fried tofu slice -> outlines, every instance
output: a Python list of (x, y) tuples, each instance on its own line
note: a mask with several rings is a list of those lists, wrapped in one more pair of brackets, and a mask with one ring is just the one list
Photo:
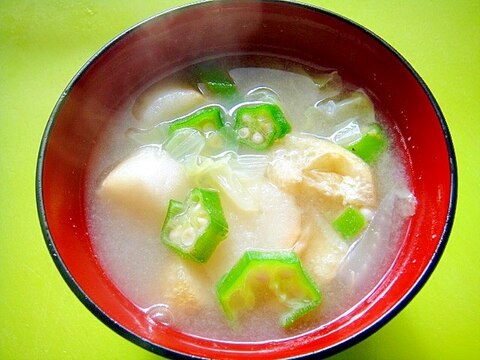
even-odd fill
[(373, 208), (377, 206), (376, 191), (373, 175), (370, 166), (358, 157), (342, 147), (329, 141), (310, 136), (287, 135), (284, 139), (280, 140), (272, 151), (273, 160), (267, 168), (267, 177), (275, 184), (285, 191), (298, 197), (315, 196), (320, 197), (319, 205), (324, 207), (339, 208), (350, 205), (360, 207)]
[(213, 294), (214, 283), (206, 276), (202, 265), (187, 259), (183, 259), (176, 254), (172, 254), (168, 259), (162, 275), (158, 282), (158, 290), (166, 304), (168, 304), (174, 314), (185, 314), (192, 317), (213, 303), (215, 303), (214, 292)]
[(302, 230), (295, 245), (294, 250), (300, 257), (304, 265), (316, 282), (321, 285), (327, 283), (335, 277), (342, 261), (348, 251), (349, 245), (335, 231), (327, 220), (317, 211), (311, 210), (304, 212), (302, 219)]

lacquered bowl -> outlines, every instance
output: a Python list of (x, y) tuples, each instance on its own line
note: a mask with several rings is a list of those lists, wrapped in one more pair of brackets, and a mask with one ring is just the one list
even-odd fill
[[(232, 358), (258, 359), (329, 355), (342, 350), (372, 334), (405, 307), (427, 280), (441, 257), (451, 229), (455, 210), (457, 178), (454, 151), (445, 120), (432, 94), (414, 69), (392, 47), (362, 26), (324, 10), (290, 2), (248, 0), (198, 3), (159, 14), (127, 30), (109, 43), (90, 59), (69, 84), (57, 103), (49, 120), (41, 143), (37, 172), (37, 199), (40, 221), (48, 248), (59, 271), (72, 290), (88, 309), (109, 327), (129, 340), (155, 353), (169, 357)], [(337, 69), (344, 79), (365, 89), (396, 134), (397, 145), (401, 148), (413, 191), (418, 201), (415, 214), (410, 220), (399, 251), (385, 275), (369, 295), (347, 313), (326, 325), (302, 335), (278, 341), (251, 343), (232, 343), (195, 337), (165, 326), (153, 328), (142, 312), (122, 294), (105, 274), (94, 254), (86, 225), (84, 195), (86, 166), (94, 144), (103, 124), (113, 120), (114, 111), (148, 79), (206, 58), (239, 53), (265, 54), (289, 58), (308, 64)]]

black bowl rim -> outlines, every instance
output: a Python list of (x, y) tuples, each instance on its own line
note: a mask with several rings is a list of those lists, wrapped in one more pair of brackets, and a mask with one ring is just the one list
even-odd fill
[[(329, 347), (295, 357), (305, 359), (331, 356), (352, 346), (370, 336), (386, 324), (405, 307), (417, 294), (425, 284), (436, 267), (444, 251), (453, 226), (458, 194), (458, 173), (455, 152), (451, 135), (442, 112), (432, 93), (424, 81), (405, 58), (388, 43), (373, 32), (362, 25), (348, 18), (324, 8), (304, 3), (285, 0), (248, 0), (253, 2), (276, 3), (303, 8), (312, 11), (319, 12), (345, 23), (352, 25), (378, 42), (396, 57), (418, 82), (434, 108), (443, 132), (449, 156), (451, 184), (448, 214), (443, 231), (434, 255), (423, 272), (407, 293), (386, 313), (361, 331)], [(174, 359), (203, 359), (198, 357), (165, 348), (135, 334), (111, 318), (94, 303), (74, 279), (58, 253), (46, 219), (46, 214), (42, 195), (43, 191), (42, 183), (44, 159), (44, 155), (57, 114), (61, 109), (73, 87), (90, 66), (111, 47), (132, 32), (152, 21), (171, 13), (181, 11), (200, 6), (208, 6), (213, 3), (219, 3), (223, 0), (206, 0), (191, 3), (171, 8), (140, 21), (117, 35), (97, 51), (80, 69), (74, 76), (67, 86), (57, 102), (49, 118), (41, 140), (38, 156), (36, 171), (36, 194), (37, 210), (43, 235), (50, 254), (61, 275), (71, 290), (87, 308), (102, 322), (117, 333), (131, 342), (147, 350), (159, 355)], [(243, 0), (233, 0), (239, 2)]]

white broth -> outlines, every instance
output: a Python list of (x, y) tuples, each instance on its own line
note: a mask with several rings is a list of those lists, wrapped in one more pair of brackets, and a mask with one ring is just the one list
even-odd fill
[[(365, 91), (343, 81), (341, 75), (334, 70), (314, 69), (290, 61), (258, 56), (224, 58), (189, 67), (163, 79), (153, 79), (119, 110), (114, 122), (107, 125), (97, 142), (88, 167), (86, 196), (87, 222), (94, 250), (102, 267), (123, 294), (146, 313), (152, 322), (167, 324), (181, 331), (198, 336), (231, 341), (259, 341), (286, 338), (323, 325), (347, 311), (372, 290), (390, 266), (401, 243), (402, 231), (415, 209), (415, 199), (409, 190), (407, 174), (390, 134)], [(217, 285), (248, 250), (294, 253), (300, 261), (308, 279), (321, 294), (320, 304), (302, 314), (286, 327), (278, 321), (290, 301), (272, 296), (271, 282), (265, 281), (265, 290), (256, 284), (254, 305), (248, 309), (236, 304), (239, 316), (231, 322), (220, 303)], [(224, 218), (229, 227), (215, 245), (207, 245), (211, 254), (202, 254), (207, 260), (198, 260), (167, 245), (162, 236), (169, 220), (171, 200), (182, 203), (194, 188), (208, 189), (218, 194)], [(167, 235), (191, 244), (207, 226), (202, 218), (198, 226), (177, 227)], [(210, 111), (223, 119), (221, 124), (192, 124), (192, 114)], [(390, 138), (375, 154), (358, 150), (367, 133), (380, 142)], [(215, 216), (197, 207), (186, 208), (185, 201), (182, 216)], [(213, 67), (218, 72), (213, 75), (220, 86), (205, 81), (199, 69)], [(345, 227), (347, 209), (354, 219), (350, 229)]]

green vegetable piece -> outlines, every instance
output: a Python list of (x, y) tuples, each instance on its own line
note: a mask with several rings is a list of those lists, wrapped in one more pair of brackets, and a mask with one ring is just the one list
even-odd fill
[(269, 148), (276, 140), (281, 138), (291, 131), (291, 126), (284, 116), (282, 111), (277, 105), (264, 103), (264, 104), (243, 105), (235, 113), (235, 122), (234, 129), (236, 130), (239, 142), (244, 144), (253, 149), (262, 150)]
[(184, 162), (190, 158), (197, 158), (204, 148), (205, 148), (206, 142), (205, 136), (197, 130), (192, 128), (182, 128), (172, 133), (163, 144), (163, 149), (167, 151), (171, 156), (174, 159), (180, 162)]
[(238, 97), (238, 91), (236, 86), (233, 80), (228, 73), (228, 72), (221, 68), (222, 67), (205, 65), (197, 67), (196, 72), (199, 82), (204, 84), (208, 91), (214, 95), (218, 96), (225, 99)]
[(214, 156), (222, 153), (226, 151), (232, 151), (237, 152), (239, 144), (237, 140), (236, 133), (230, 125), (226, 125), (217, 131), (209, 133), (206, 137), (206, 142), (204, 151), (202, 151), (202, 155), (207, 156)]
[(209, 106), (201, 109), (195, 112), (184, 117), (180, 118), (176, 120), (171, 123), (168, 129), (168, 133), (171, 134), (177, 130), (185, 128), (192, 128), (200, 131), (205, 133), (217, 130), (224, 126), (223, 111), (220, 107), (216, 106)]
[(350, 239), (354, 237), (360, 233), (366, 225), (366, 221), (364, 217), (359, 210), (349, 205), (346, 209), (332, 224), (335, 230), (346, 239)]
[(256, 299), (267, 290), (273, 295), (284, 310), (280, 318), (281, 325), (286, 328), (319, 305), (322, 299), (320, 291), (304, 270), (298, 257), (293, 251), (251, 251), (246, 252), (227, 274), (223, 276), (217, 285), (217, 296), (228, 320), (235, 324), (242, 313), (247, 312), (255, 307)]
[(348, 150), (349, 150), (364, 160), (366, 163), (371, 164), (376, 161), (380, 154), (386, 149), (388, 142), (387, 138), (382, 128), (377, 124), (372, 124), (369, 128), (367, 132), (359, 139), (352, 143), (346, 146)]
[(206, 262), (210, 257), (219, 243), (227, 237), (228, 231), (228, 225), (225, 219), (218, 192), (210, 189), (193, 188), (184, 203), (170, 199), (166, 217), (161, 230), (161, 241), (175, 252), (184, 257), (199, 262)]

